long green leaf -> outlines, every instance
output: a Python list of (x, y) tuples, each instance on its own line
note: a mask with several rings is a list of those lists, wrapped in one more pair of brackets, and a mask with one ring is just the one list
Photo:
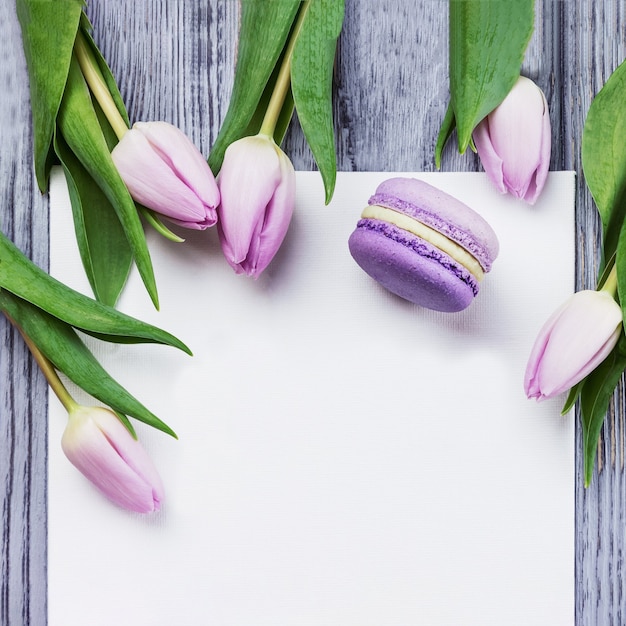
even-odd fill
[(109, 375), (69, 325), (4, 290), (0, 290), (0, 308), (8, 314), (58, 370), (62, 372), (83, 390), (121, 414), (131, 416), (176, 438), (174, 431), (136, 399)]
[(617, 244), (617, 248), (615, 256), (615, 264), (617, 272), (617, 282), (618, 300), (621, 307), (623, 320), (626, 319), (626, 222), (622, 222), (621, 226), (619, 229), (619, 238)]
[(612, 74), (592, 102), (587, 115), (582, 136), (582, 165), (586, 183), (595, 201), (602, 221), (604, 237), (603, 241), (604, 257), (608, 259), (616, 250), (621, 233), (621, 227), (626, 215), (626, 127), (626, 62), (623, 62)]
[(435, 152), (435, 164), (437, 169), (440, 169), (441, 165), (441, 157), (445, 146), (455, 127), (455, 119), (453, 110), (450, 103), (447, 108), (446, 112), (437, 140)]
[(593, 473), (599, 437), (611, 398), (626, 366), (626, 339), (623, 332), (616, 347), (606, 360), (587, 377), (580, 393), (580, 401), (583, 436), (584, 473), (585, 487), (590, 484)]
[(326, 203), (330, 202), (334, 189), (336, 177), (336, 159), (332, 107), (332, 79), (337, 40), (341, 31), (344, 17), (344, 0), (311, 0), (294, 48), (291, 70), (292, 92), (299, 121), (322, 176), (325, 188)]
[(152, 264), (143, 229), (136, 207), (112, 160), (86, 84), (76, 60), (73, 60), (70, 66), (66, 90), (58, 117), (59, 130), (67, 144), (102, 190), (114, 208), (126, 234), (136, 264), (145, 286), (154, 304), (158, 309), (158, 299)]
[(29, 260), (5, 235), (0, 232), (0, 287), (44, 310), (55, 317), (79, 329), (106, 337), (111, 341), (134, 339), (173, 346), (191, 354), (190, 350), (185, 344), (169, 333), (153, 326), (131, 317), (96, 301), (70, 288), (46, 273)]
[(241, 3), (241, 21), (235, 77), (228, 110), (220, 131), (209, 156), (208, 162), (214, 173), (218, 172), (221, 166), (226, 148), (233, 142), (244, 136), (268, 82), (274, 71), (285, 44), (301, 1), (293, 0), (268, 1), (264, 0), (248, 0)]
[(53, 161), (52, 144), (56, 118), (65, 88), (74, 43), (84, 5), (84, 0), (16, 0), (16, 9), (21, 28), (23, 45), (29, 73), (31, 104), (34, 133), (34, 162), (37, 181), (42, 192), (47, 189), (50, 170)]
[(125, 284), (131, 268), (133, 256), (125, 234), (116, 213), (105, 195), (65, 143), (58, 135), (55, 139), (55, 149), (64, 168), (71, 202), (77, 242), (84, 268), (96, 299), (109, 306), (114, 306)]
[(451, 104), (456, 122), (459, 152), (464, 153), (470, 143), (473, 130), (482, 119), (501, 103), (518, 79), (525, 52), (533, 31), (534, 23), (534, 0), (449, 0), (449, 67)]

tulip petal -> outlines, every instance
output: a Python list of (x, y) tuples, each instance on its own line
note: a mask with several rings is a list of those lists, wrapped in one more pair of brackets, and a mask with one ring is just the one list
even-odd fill
[(295, 206), (295, 194), (296, 188), (294, 167), (291, 162), (285, 155), (280, 154), (281, 180), (267, 208), (266, 217), (259, 244), (259, 250), (255, 256), (257, 260), (254, 269), (247, 274), (257, 276), (266, 269), (284, 240), (289, 227)]
[(551, 133), (548, 106), (543, 92), (528, 78), (520, 77), (511, 91), (499, 106), (490, 113), (474, 130), (474, 141), (483, 166), (489, 178), (500, 192), (507, 192), (532, 204), (536, 201), (545, 183), (549, 167), (551, 144)]
[(207, 207), (214, 209), (218, 206), (220, 197), (216, 181), (206, 160), (186, 134), (176, 127), (166, 122), (158, 121), (149, 123), (141, 122), (135, 123), (133, 127), (141, 131), (154, 149), (176, 174), (178, 178), (184, 182)]
[(159, 509), (163, 496), (163, 487), (159, 475), (141, 444), (134, 439), (111, 411), (101, 408), (79, 407), (70, 412), (70, 418), (62, 439), (62, 447), (69, 461), (109, 499), (125, 509), (142, 513), (152, 512)]
[(482, 164), (488, 177), (496, 188), (503, 194), (507, 193), (507, 189), (504, 182), (503, 167), (503, 161), (496, 152), (491, 141), (489, 129), (489, 118), (485, 117), (478, 125), (473, 132), (473, 139)]
[(536, 202), (546, 182), (549, 169), (551, 154), (551, 126), (547, 102), (542, 91), (541, 93), (544, 104), (544, 110), (542, 118), (542, 122), (541, 145), (538, 163), (535, 173), (530, 182), (526, 193), (524, 196), (524, 200), (532, 205)]
[(545, 108), (542, 93), (533, 82), (521, 76), (508, 96), (489, 116), (491, 140), (495, 151), (499, 154), (503, 162), (504, 182), (510, 192), (518, 198), (523, 198), (536, 171), (541, 150), (542, 132), (543, 127), (541, 122)]
[(565, 309), (569, 306), (571, 297), (556, 309), (546, 321), (540, 330), (531, 351), (525, 372), (524, 383), (524, 389), (528, 398), (539, 398), (542, 396), (537, 376), (540, 364), (543, 358), (550, 338), (550, 334), (555, 325)]
[(243, 138), (231, 144), (226, 151), (218, 179), (221, 201), (218, 211), (219, 216), (218, 231), (222, 248), (228, 262), (238, 273), (250, 270), (257, 263), (250, 258), (251, 254), (258, 255), (261, 234), (266, 223), (266, 211), (281, 180), (281, 163), (273, 142), (268, 138), (261, 136)]
[(621, 315), (616, 316), (613, 310), (599, 311), (593, 318), (594, 324), (582, 322), (579, 310), (570, 309), (561, 316), (560, 322), (553, 330), (538, 376), (539, 385), (545, 398), (555, 396), (570, 388), (582, 379), (606, 358), (616, 343), (620, 332)]
[[(203, 229), (215, 224), (216, 218), (215, 204), (207, 205), (177, 174), (170, 164), (172, 159), (164, 160), (161, 151), (156, 151), (143, 132), (133, 127), (126, 133), (111, 153), (112, 158), (133, 199), (173, 221), (190, 228)], [(207, 174), (209, 181), (214, 178), (209, 169)], [(214, 203), (218, 196), (210, 198)]]
[(585, 290), (576, 293), (552, 315), (540, 332), (530, 357), (525, 376), (525, 388), (527, 396), (540, 400), (558, 395), (572, 387), (583, 379), (605, 359), (616, 344), (621, 333), (622, 319), (621, 309), (610, 294), (600, 291)]

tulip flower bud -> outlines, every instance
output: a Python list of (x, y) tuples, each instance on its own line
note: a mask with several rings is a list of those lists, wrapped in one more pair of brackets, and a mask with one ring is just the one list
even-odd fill
[(542, 91), (528, 78), (520, 77), (511, 91), (500, 105), (478, 124), (473, 133), (473, 139), (484, 169), (489, 178), (501, 193), (509, 192), (531, 204), (535, 203), (545, 183), (550, 162), (551, 136), (549, 113), (546, 99)]
[(295, 204), (295, 172), (291, 161), (269, 136), (260, 134), (253, 137), (246, 137), (233, 143), (227, 148), (218, 180), (221, 202), (218, 211), (219, 218), (218, 231), (222, 249), (228, 262), (238, 274), (243, 273), (256, 278), (268, 265), (278, 250), (287, 232)]
[(216, 208), (219, 203), (219, 193), (215, 179), (205, 159), (186, 135), (176, 127), (166, 122), (138, 122), (124, 134), (111, 153), (112, 158), (133, 199), (177, 224), (190, 229), (203, 230), (215, 224), (217, 219)]
[(69, 421), (62, 438), (62, 448), (71, 463), (108, 498), (119, 506), (135, 512), (146, 513), (159, 510), (163, 495), (163, 488), (161, 480), (152, 462), (139, 442), (135, 440), (113, 412), (104, 408), (77, 405), (69, 411)]
[(524, 382), (524, 387), (527, 397), (541, 400), (555, 396), (573, 387), (590, 373), (607, 357), (618, 341), (622, 326), (622, 314), (620, 306), (607, 291), (584, 290), (576, 293), (563, 304), (547, 321), (539, 333), (534, 345), (527, 365)]

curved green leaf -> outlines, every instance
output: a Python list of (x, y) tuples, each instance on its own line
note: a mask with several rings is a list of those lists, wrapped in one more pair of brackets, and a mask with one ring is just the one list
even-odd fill
[(440, 169), (441, 165), (441, 157), (445, 146), (455, 127), (455, 121), (454, 112), (450, 103), (447, 108), (446, 112), (437, 140), (435, 152), (435, 164), (437, 169)]
[(299, 121), (324, 181), (326, 201), (327, 205), (332, 198), (336, 177), (336, 160), (332, 105), (332, 79), (337, 40), (341, 31), (344, 15), (344, 0), (311, 0), (305, 16), (294, 47), (291, 69), (292, 92)]
[(616, 251), (623, 223), (626, 216), (626, 141), (626, 111), (624, 105), (626, 101), (626, 62), (623, 62), (613, 73), (592, 102), (587, 115), (582, 136), (582, 165), (586, 183), (596, 204), (602, 221), (604, 237), (603, 241), (604, 255), (607, 259)]
[(52, 144), (56, 118), (65, 88), (74, 42), (85, 3), (84, 0), (16, 0), (16, 9), (21, 28), (23, 45), (29, 73), (32, 115), (34, 131), (34, 161), (37, 181), (42, 193), (47, 189), (50, 170), (53, 161)]
[(76, 239), (85, 271), (96, 299), (109, 306), (114, 307), (125, 284), (132, 265), (132, 254), (125, 233), (115, 212), (108, 199), (58, 134), (55, 138), (55, 150), (64, 168), (73, 214)]
[(76, 60), (72, 59), (66, 88), (58, 118), (58, 126), (63, 138), (89, 174), (96, 182), (113, 206), (126, 234), (136, 264), (145, 286), (154, 304), (158, 309), (158, 297), (152, 264), (143, 229), (136, 207), (112, 160), (86, 84)]
[(590, 484), (593, 472), (599, 437), (611, 398), (626, 366), (626, 339), (623, 332), (616, 347), (606, 360), (597, 367), (586, 379), (580, 393), (580, 401), (583, 437), (584, 473), (585, 487)]
[(54, 366), (82, 389), (117, 412), (134, 418), (175, 437), (174, 431), (137, 400), (108, 374), (70, 326), (27, 302), (4, 290), (0, 290), (0, 308), (9, 315)]
[(482, 119), (501, 103), (518, 79), (525, 52), (534, 28), (534, 0), (450, 0), (449, 11), (449, 67), (451, 104), (456, 122), (459, 151), (463, 154), (470, 143), (473, 130)]
[(133, 339), (173, 346), (191, 355), (189, 348), (170, 333), (131, 317), (92, 299), (70, 288), (49, 275), (34, 264), (4, 235), (0, 231), (0, 287), (31, 303), (55, 317), (85, 332), (96, 333), (103, 338), (108, 336), (111, 341)]
[(580, 395), (585, 379), (572, 387), (570, 389), (567, 397), (561, 412), (562, 415), (564, 415), (573, 408)]
[(269, 2), (265, 0), (249, 0), (241, 3), (241, 21), (235, 77), (228, 110), (208, 159), (209, 164), (215, 175), (220, 170), (226, 148), (233, 142), (244, 136), (283, 50), (297, 11), (301, 4), (301, 0), (282, 0), (278, 2)]

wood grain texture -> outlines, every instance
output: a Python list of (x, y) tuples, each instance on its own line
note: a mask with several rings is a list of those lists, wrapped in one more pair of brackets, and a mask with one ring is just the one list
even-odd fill
[[(46, 615), (46, 491), (47, 425), (46, 408), (47, 388), (18, 334), (0, 316), (0, 503), (2, 518), (2, 538), (0, 564), (0, 621), (3, 625), (44, 624)], [(48, 267), (48, 217), (47, 202), (40, 194), (35, 184), (32, 157), (28, 87), (25, 64), (21, 50), (19, 29), (11, 1), (0, 4), (0, 84), (2, 88), (0, 105), (0, 228), (41, 267)]]
[[(385, 2), (346, 0), (346, 21), (339, 44), (334, 82), (338, 163), (341, 170), (432, 171), (436, 136), (447, 105), (447, 2), (443, 0), (389, 0)], [(185, 130), (206, 155), (227, 109), (234, 68), (239, 7), (235, 0), (105, 0), (90, 0), (88, 7), (95, 36), (116, 77), (132, 121), (164, 119)], [(46, 624), (46, 386), (16, 332), (0, 317), (0, 497), (2, 512), (0, 626), (42, 625)], [(599, 222), (580, 170), (580, 134), (591, 99), (625, 56), (626, 0), (548, 0), (537, 3), (536, 29), (523, 70), (544, 89), (550, 106), (553, 135), (552, 169), (575, 169), (578, 173), (576, 220), (577, 262), (575, 269), (578, 287), (594, 286), (598, 258)], [(626, 624), (626, 599), (624, 595), (624, 540), (626, 524), (626, 480), (624, 472), (625, 393), (620, 386), (603, 431), (599, 464), (590, 489), (582, 489), (581, 435), (577, 427), (576, 540), (576, 625), (593, 626)], [(0, 164), (0, 227), (38, 264), (47, 268), (48, 248), (47, 198), (39, 193), (34, 182), (27, 76), (13, 0), (0, 1)], [(314, 169), (312, 156), (295, 121), (283, 145), (298, 169)], [(451, 141), (443, 154), (443, 171), (480, 169), (474, 154), (458, 155)]]

